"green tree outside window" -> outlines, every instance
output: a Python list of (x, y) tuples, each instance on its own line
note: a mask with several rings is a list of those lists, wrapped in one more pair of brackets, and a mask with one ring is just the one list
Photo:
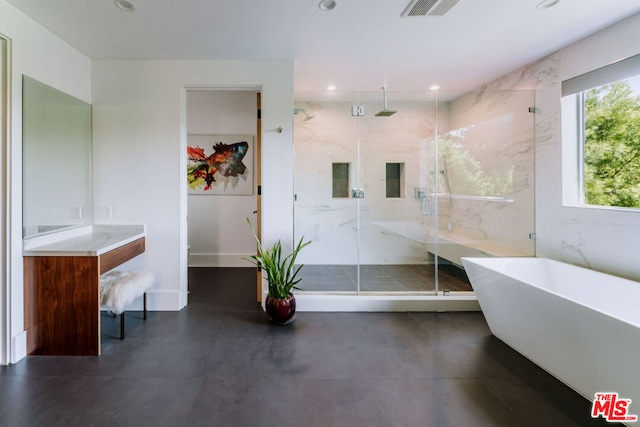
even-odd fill
[(640, 204), (640, 96), (635, 95), (630, 84), (625, 81), (619, 81), (586, 91), (585, 96), (584, 173), (585, 203), (593, 205), (639, 208)]

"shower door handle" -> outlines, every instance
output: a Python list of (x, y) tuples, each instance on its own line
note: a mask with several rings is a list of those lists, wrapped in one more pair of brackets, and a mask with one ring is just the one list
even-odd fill
[(424, 197), (426, 198), (423, 198), (423, 205), (422, 207), (424, 216), (433, 216), (433, 206), (432, 199), (428, 197)]

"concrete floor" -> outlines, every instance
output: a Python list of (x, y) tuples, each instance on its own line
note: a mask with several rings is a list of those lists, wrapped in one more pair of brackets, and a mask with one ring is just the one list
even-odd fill
[(128, 315), (126, 340), (118, 340), (119, 320), (103, 314), (103, 354), (99, 357), (28, 357), (15, 365), (0, 367), (0, 426), (399, 426), (581, 426), (610, 424), (590, 418), (590, 403), (492, 336), (481, 313), (298, 313), (294, 323), (286, 327), (271, 325), (255, 304), (255, 270), (251, 268), (194, 268), (190, 270), (190, 306), (179, 312), (152, 312), (144, 325), (138, 312)]

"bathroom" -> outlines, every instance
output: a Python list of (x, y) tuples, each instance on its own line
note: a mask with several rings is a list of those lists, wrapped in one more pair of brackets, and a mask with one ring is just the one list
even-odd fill
[[(270, 166), (262, 172), (265, 189), (274, 189), (263, 204), (264, 238), (270, 243), (280, 238), (287, 244), (299, 235), (311, 233), (302, 227), (304, 195), (300, 186), (305, 183), (292, 167), (294, 137), (290, 124), (295, 126), (296, 139), (304, 114), (293, 115), (293, 108), (302, 108), (315, 117), (303, 124), (312, 127), (322, 122), (322, 116), (312, 108), (319, 100), (302, 98), (293, 90), (294, 70), (290, 62), (223, 62), (91, 61), (57, 40), (43, 40), (22, 30), (35, 24), (10, 9), (2, 20), (7, 32), (21, 42), (21, 51), (34, 52), (24, 56), (16, 56), (13, 63), (14, 75), (28, 74), (81, 98), (91, 98), (94, 106), (95, 134), (94, 207), (113, 206), (113, 223), (147, 223), (152, 230), (162, 230), (153, 235), (145, 258), (148, 268), (158, 272), (160, 280), (153, 305), (154, 310), (178, 310), (186, 304), (187, 275), (186, 190), (179, 186), (184, 163), (179, 155), (185, 151), (178, 141), (184, 138), (181, 119), (182, 93), (179, 89), (188, 81), (208, 86), (240, 87), (251, 83), (264, 93), (264, 163)], [(567, 182), (563, 169), (565, 139), (561, 135), (560, 102), (560, 82), (639, 52), (632, 36), (636, 34), (640, 17), (634, 16), (590, 37), (586, 38), (515, 70), (505, 69), (504, 77), (485, 83), (485, 92), (532, 91), (535, 95), (535, 113), (519, 112), (534, 122), (535, 176), (531, 175), (528, 182), (534, 190), (535, 227), (523, 227), (525, 234), (518, 240), (535, 246), (535, 256), (552, 258), (639, 280), (636, 255), (639, 250), (637, 212), (586, 208), (565, 204), (563, 192)], [(369, 93), (348, 93), (342, 120), (354, 120), (348, 129), (349, 153), (355, 152), (358, 129), (370, 139), (376, 123), (400, 120), (403, 113), (411, 110), (403, 102), (424, 103), (428, 123), (413, 137), (413, 143), (431, 139), (437, 122), (439, 135), (469, 125), (469, 121), (448, 125), (440, 120), (448, 114), (439, 107), (436, 121), (428, 80), (418, 101), (401, 99), (393, 89), (399, 80), (390, 80), (388, 107), (399, 112), (389, 117), (373, 117), (382, 107), (382, 90), (374, 90)], [(423, 200), (415, 199), (415, 184), (411, 183), (403, 200), (388, 200), (412, 207), (402, 213), (407, 217), (372, 217), (370, 222), (405, 223), (427, 229), (426, 222), (438, 220), (439, 239), (456, 234), (463, 228), (452, 219), (450, 231), (445, 210), (447, 197), (438, 206), (438, 216), (424, 217)], [(11, 248), (12, 284), (11, 330), (7, 333), (14, 348), (23, 349), (21, 260), (22, 228), (16, 227), (7, 238)], [(348, 249), (335, 238), (334, 247), (349, 253), (348, 258), (336, 260), (317, 260), (313, 257), (327, 242), (313, 242), (302, 261), (308, 265), (354, 265), (357, 254), (357, 204), (365, 204), (373, 190), (363, 184), (366, 199), (334, 201), (348, 205), (351, 212), (337, 225), (350, 221)], [(424, 246), (407, 238), (383, 234), (381, 226), (370, 224), (368, 230), (384, 235), (383, 245), (393, 238), (409, 249), (404, 257), (417, 257), (421, 264), (430, 258)], [(21, 179), (11, 179), (11, 222), (18, 224), (21, 220)], [(20, 164), (21, 136), (16, 126), (9, 145), (12, 163)], [(137, 170), (144, 166), (145, 185), (131, 185), (131, 179), (122, 170)], [(365, 104), (365, 116), (354, 118), (351, 114), (351, 106)], [(446, 95), (450, 87), (439, 91), (439, 105), (450, 101)], [(56, 60), (34, 54), (43, 50), (55, 53)], [(460, 213), (461, 200), (453, 199), (453, 215)], [(383, 247), (371, 255), (398, 253)], [(327, 162), (354, 162), (354, 155)], [(10, 360), (20, 360), (24, 352), (16, 350)], [(408, 165), (405, 158), (383, 160)], [(361, 251), (373, 246), (362, 240)], [(295, 203), (290, 199), (294, 192), (299, 196)], [(335, 96), (322, 102), (338, 102)], [(451, 176), (453, 167), (447, 163), (447, 171)], [(368, 237), (363, 226), (361, 239)], [(465, 88), (468, 93), (481, 88)], [(536, 241), (528, 237), (534, 231)], [(154, 161), (139, 163), (149, 157)], [(445, 252), (441, 244), (437, 252)]]

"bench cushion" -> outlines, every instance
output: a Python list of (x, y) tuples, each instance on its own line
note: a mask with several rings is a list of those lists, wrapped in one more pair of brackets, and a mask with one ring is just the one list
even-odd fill
[(136, 299), (144, 294), (153, 285), (154, 279), (153, 275), (149, 272), (143, 271), (110, 271), (100, 276), (100, 291), (101, 303), (109, 310), (116, 314), (120, 314), (125, 311), (126, 307)]

